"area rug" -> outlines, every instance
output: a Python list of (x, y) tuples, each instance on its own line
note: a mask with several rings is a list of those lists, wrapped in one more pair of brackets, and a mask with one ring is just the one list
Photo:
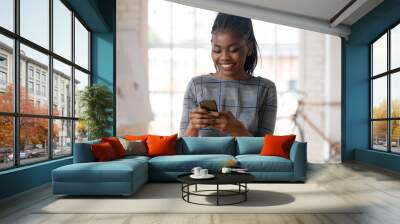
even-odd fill
[[(145, 185), (134, 195), (130, 197), (85, 197), (69, 196), (55, 197), (55, 200), (39, 208), (35, 213), (78, 214), (97, 214), (154, 213), (360, 213), (360, 208), (356, 205), (345, 201), (333, 193), (316, 184), (287, 184), (277, 183), (267, 184), (263, 183), (248, 184), (249, 189), (247, 201), (236, 205), (216, 206), (198, 205), (188, 203), (182, 200), (181, 193), (181, 185), (176, 183), (151, 183)], [(191, 200), (198, 203), (215, 204), (215, 195), (206, 197), (200, 196), (191, 196)], [(201, 185), (197, 190), (209, 190), (216, 189), (214, 185)], [(223, 198), (222, 203), (228, 203), (240, 199), (233, 196)], [(234, 186), (230, 187), (225, 187), (226, 191)]]

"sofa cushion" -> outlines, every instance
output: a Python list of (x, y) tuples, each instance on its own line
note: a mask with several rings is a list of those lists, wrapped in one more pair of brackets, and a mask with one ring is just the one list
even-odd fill
[[(147, 166), (146, 162), (139, 159), (132, 159), (128, 160), (121, 159), (123, 160), (117, 160), (105, 162), (80, 163), (67, 165), (53, 170), (53, 181), (68, 182), (120, 182), (131, 181), (133, 171), (134, 172), (138, 172), (142, 170), (144, 166)], [(142, 174), (147, 176), (147, 172)]]
[(171, 172), (169, 171), (180, 172), (190, 172), (193, 167), (202, 167), (208, 169), (212, 172), (218, 171), (226, 164), (229, 159), (236, 159), (230, 155), (221, 155), (209, 154), (207, 155), (185, 155), (163, 156), (155, 157), (149, 160), (149, 170), (153, 172), (156, 171)]
[(146, 156), (131, 155), (130, 156), (126, 156), (126, 157), (115, 160), (112, 162), (125, 162), (129, 163), (133, 161), (138, 160), (136, 161), (148, 162), (148, 160), (151, 158)]
[(148, 156), (154, 157), (155, 156), (171, 155), (175, 155), (176, 153), (176, 146), (177, 134), (173, 134), (175, 135), (167, 136), (149, 135), (146, 141), (148, 149)]
[(93, 144), (91, 145), (91, 149), (96, 159), (96, 160), (101, 162), (113, 160), (119, 157), (116, 155), (114, 150), (111, 144), (107, 142), (103, 142), (98, 144)]
[(219, 154), (234, 155), (235, 151), (235, 142), (233, 137), (182, 137), (178, 142), (178, 154), (192, 155), (207, 154)]
[(293, 164), (291, 160), (286, 159), (282, 157), (274, 156), (270, 156), (250, 155), (239, 155), (235, 157), (238, 161), (241, 168), (247, 168), (249, 172), (292, 172), (293, 170)]
[(138, 135), (140, 136), (132, 135), (125, 135), (124, 138), (128, 140), (140, 140), (145, 142), (147, 139), (148, 135)]
[(237, 137), (236, 140), (237, 142), (236, 155), (253, 154), (258, 154), (260, 153), (264, 143), (264, 138), (262, 137)]
[(75, 145), (73, 155), (73, 162), (76, 163), (95, 162), (96, 160), (92, 151), (91, 150), (91, 145), (94, 144), (98, 144), (101, 142), (98, 138), (98, 140), (96, 140), (84, 142), (75, 143)]
[(147, 155), (147, 151), (146, 144), (144, 141), (138, 140), (128, 140), (123, 138), (119, 138), (120, 141), (124, 148), (126, 152), (126, 155), (138, 155), (143, 156)]
[(280, 136), (270, 135), (268, 134), (264, 136), (264, 144), (262, 149), (260, 153), (260, 155), (265, 156), (278, 156), (283, 157), (287, 159), (290, 159), (290, 150), (293, 143), (295, 141), (296, 135), (288, 135)]
[(126, 156), (126, 152), (123, 146), (119, 140), (119, 138), (115, 137), (104, 137), (100, 139), (102, 142), (106, 142), (110, 143), (114, 151), (117, 158), (121, 158)]

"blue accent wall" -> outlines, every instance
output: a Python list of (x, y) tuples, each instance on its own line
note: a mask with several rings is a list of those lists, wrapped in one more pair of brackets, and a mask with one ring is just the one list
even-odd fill
[(115, 136), (116, 127), (115, 129), (116, 119), (115, 103), (116, 101), (116, 91), (115, 62), (116, 58), (115, 54), (116, 46), (115, 39), (116, 41), (116, 2), (107, 0), (99, 0), (98, 3), (99, 10), (104, 17), (106, 22), (110, 28), (108, 32), (99, 32), (93, 31), (91, 39), (92, 49), (91, 55), (92, 61), (91, 69), (92, 73), (92, 83), (99, 83), (104, 84), (110, 88), (114, 94), (114, 107), (113, 126), (109, 128), (109, 133)]
[(369, 89), (368, 78), (369, 74), (368, 67), (369, 60), (368, 59), (368, 45), (350, 44), (346, 44), (344, 54), (344, 58), (346, 67), (345, 72), (346, 75), (344, 88), (346, 89), (344, 105), (345, 103), (345, 134), (346, 132), (344, 148), (346, 149), (342, 153), (342, 160), (354, 160), (354, 153), (353, 149), (360, 147), (364, 148), (368, 147), (369, 123)]
[[(115, 24), (116, 18), (116, 0), (66, 0), (79, 15), (92, 32), (92, 36), (91, 41), (92, 45), (91, 58), (92, 59), (91, 70), (93, 74), (92, 79), (92, 83), (103, 83), (110, 87), (115, 94), (115, 36), (116, 28)], [(72, 157), (49, 161), (8, 170), (4, 171), (0, 171), (0, 199), (2, 199), (47, 183), (51, 181), (51, 171), (56, 168), (62, 166), (67, 165), (72, 163)], [(112, 132), (116, 129), (110, 126), (110, 131)], [(115, 114), (114, 116), (114, 126), (115, 128)]]
[[(113, 33), (93, 33), (91, 38), (92, 42), (92, 83), (99, 83), (104, 84), (110, 88), (113, 92), (115, 96), (114, 75), (114, 62), (113, 64), (114, 58), (114, 37)], [(109, 128), (110, 135), (115, 135), (115, 125)], [(115, 114), (113, 117), (113, 125), (115, 122)], [(115, 106), (114, 108), (114, 115), (115, 113)], [(115, 97), (114, 98), (115, 103)]]
[(93, 33), (91, 38), (92, 42), (92, 69), (93, 77), (92, 79), (93, 83), (100, 83), (104, 84), (112, 89), (114, 82), (114, 76), (113, 53), (113, 33)]
[(342, 160), (355, 160), (382, 167), (388, 169), (399, 170), (400, 162), (399, 156), (392, 155), (369, 150), (370, 133), (369, 114), (369, 107), (370, 103), (369, 92), (369, 44), (389, 28), (400, 21), (400, 0), (386, 0), (351, 27), (351, 34), (348, 40), (343, 40), (343, 49), (342, 53), (343, 69), (342, 78), (344, 81), (342, 87), (342, 96), (344, 105), (342, 109), (343, 118), (342, 133), (343, 131), (342, 146)]
[(56, 168), (62, 166), (67, 165), (72, 163), (72, 156), (67, 158), (59, 159), (60, 160), (47, 161), (43, 163), (35, 164), (14, 169), (0, 172), (0, 180), (1, 186), (0, 195), (0, 199), (22, 192), (38, 186), (42, 185), (51, 181), (51, 171)]

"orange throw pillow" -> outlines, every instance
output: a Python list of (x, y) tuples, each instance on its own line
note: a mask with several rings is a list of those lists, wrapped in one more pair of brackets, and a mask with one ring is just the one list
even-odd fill
[(126, 155), (126, 151), (123, 146), (120, 142), (118, 138), (116, 137), (103, 137), (101, 140), (101, 142), (106, 142), (110, 143), (110, 144), (114, 150), (115, 154), (117, 157), (118, 158), (125, 157)]
[(175, 155), (176, 153), (176, 146), (177, 134), (176, 134), (169, 136), (165, 136), (149, 135), (146, 142), (148, 147), (148, 156), (155, 157), (153, 156), (170, 155)]
[(260, 153), (260, 155), (265, 156), (278, 156), (283, 157), (287, 159), (290, 159), (290, 149), (294, 141), (295, 141), (296, 135), (276, 136), (268, 134), (264, 136), (264, 144), (262, 149)]
[(117, 158), (117, 155), (116, 157), (115, 152), (110, 143), (106, 142), (104, 142), (97, 144), (93, 144), (91, 145), (91, 149), (97, 161), (101, 161), (99, 162), (105, 161), (109, 161)]

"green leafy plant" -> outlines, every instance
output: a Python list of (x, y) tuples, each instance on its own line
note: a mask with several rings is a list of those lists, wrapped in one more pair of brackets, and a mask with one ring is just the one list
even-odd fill
[(113, 94), (107, 86), (100, 84), (95, 84), (87, 87), (80, 93), (80, 100), (79, 105), (82, 110), (82, 118), (88, 129), (88, 135), (89, 139), (95, 139), (111, 135), (108, 131), (112, 126), (113, 104)]

